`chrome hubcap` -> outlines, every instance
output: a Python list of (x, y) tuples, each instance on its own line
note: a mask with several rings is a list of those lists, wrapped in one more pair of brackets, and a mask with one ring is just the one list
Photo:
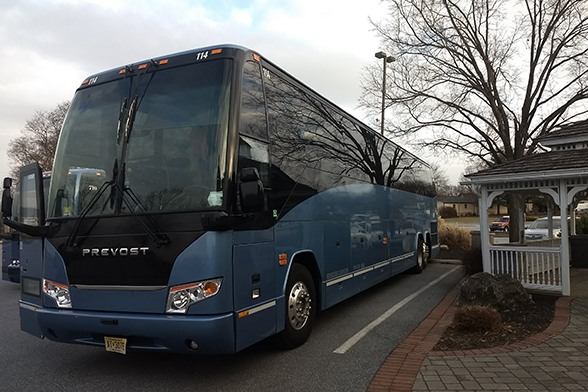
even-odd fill
[(302, 282), (296, 282), (291, 289), (288, 300), (288, 316), (291, 326), (296, 330), (302, 329), (305, 325), (310, 315), (311, 307), (311, 298), (306, 285)]
[(427, 243), (422, 243), (422, 257), (421, 264), (423, 264), (423, 266), (428, 258), (428, 248), (426, 244)]

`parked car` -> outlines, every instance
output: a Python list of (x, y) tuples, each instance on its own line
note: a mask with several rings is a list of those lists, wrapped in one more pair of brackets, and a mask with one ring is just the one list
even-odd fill
[[(548, 239), (548, 217), (543, 217), (545, 218), (540, 218), (532, 222), (529, 227), (525, 229), (525, 240), (537, 240)], [(552, 216), (553, 224), (553, 237), (561, 237), (561, 220), (560, 216)]]
[(588, 202), (583, 201), (579, 203), (578, 204), (575, 210), (575, 215), (578, 216), (582, 215), (584, 213), (588, 213)]
[(490, 231), (502, 231), (507, 232), (509, 231), (510, 217), (508, 216), (503, 216), (490, 223), (489, 227)]

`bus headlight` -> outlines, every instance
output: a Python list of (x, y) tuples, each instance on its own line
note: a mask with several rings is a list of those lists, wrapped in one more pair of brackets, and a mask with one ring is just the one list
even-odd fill
[(72, 308), (71, 299), (68, 286), (63, 284), (58, 283), (43, 279), (43, 289), (44, 293), (53, 299), (56, 303), (59, 308)]
[(216, 295), (220, 289), (222, 282), (222, 278), (217, 278), (195, 283), (171, 287), (168, 296), (166, 308), (166, 313), (178, 313), (185, 314), (190, 306), (196, 303)]

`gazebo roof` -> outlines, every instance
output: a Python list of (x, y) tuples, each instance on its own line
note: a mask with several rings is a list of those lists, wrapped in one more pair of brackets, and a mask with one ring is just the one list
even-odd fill
[(564, 143), (571, 140), (578, 141), (588, 141), (588, 119), (583, 121), (577, 122), (569, 124), (563, 126), (558, 129), (552, 131), (545, 135), (540, 138), (540, 142), (545, 145), (548, 146)]
[(588, 149), (576, 149), (574, 150), (559, 150), (535, 154), (516, 160), (499, 165), (489, 169), (466, 175), (467, 178), (474, 182), (478, 179), (492, 177), (492, 178), (499, 177), (503, 179), (534, 179), (551, 177), (581, 177), (588, 176)]
[(551, 151), (534, 154), (465, 176), (469, 183), (479, 183), (538, 180), (565, 178), (581, 178), (588, 177), (588, 119), (578, 122), (565, 125), (543, 136), (538, 140), (545, 146), (552, 147)]

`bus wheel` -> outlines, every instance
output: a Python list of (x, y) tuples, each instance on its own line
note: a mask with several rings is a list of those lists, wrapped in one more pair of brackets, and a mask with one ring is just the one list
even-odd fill
[(419, 238), (416, 252), (417, 252), (416, 258), (417, 262), (415, 266), (410, 269), (410, 273), (418, 274), (422, 272), (426, 266), (427, 260), (428, 250), (427, 252), (427, 247), (423, 240)]
[(305, 343), (311, 333), (317, 308), (314, 282), (310, 273), (305, 267), (299, 264), (293, 264), (287, 282), (285, 303), (286, 307), (286, 312), (285, 328), (278, 336), (278, 341), (281, 346), (288, 349), (295, 348)]
[(430, 257), (430, 248), (427, 242), (423, 242), (421, 246), (422, 246), (423, 258), (423, 269), (427, 267)]

